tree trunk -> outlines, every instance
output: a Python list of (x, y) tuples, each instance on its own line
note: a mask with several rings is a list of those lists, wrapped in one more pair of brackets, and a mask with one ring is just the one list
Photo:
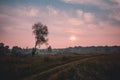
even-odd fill
[(32, 56), (35, 56), (37, 44), (37, 43), (36, 41), (35, 46), (32, 50)]

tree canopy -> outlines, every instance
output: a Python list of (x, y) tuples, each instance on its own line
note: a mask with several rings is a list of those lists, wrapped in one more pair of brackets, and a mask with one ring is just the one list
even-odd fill
[(36, 47), (38, 45), (42, 45), (42, 44), (47, 42), (48, 40), (47, 36), (48, 34), (48, 29), (46, 25), (44, 25), (40, 22), (37, 23), (32, 26), (33, 32), (35, 36), (36, 42), (35, 43)]
[(41, 23), (42, 22), (37, 22), (39, 23), (35, 23), (32, 27), (33, 31), (33, 33), (35, 36), (35, 41), (36, 39), (35, 44), (35, 48), (33, 50), (32, 54), (34, 55), (36, 51), (36, 47), (39, 45), (40, 46), (45, 43), (45, 44), (49, 44), (47, 43), (48, 39), (47, 34), (48, 36), (48, 30), (47, 26)]

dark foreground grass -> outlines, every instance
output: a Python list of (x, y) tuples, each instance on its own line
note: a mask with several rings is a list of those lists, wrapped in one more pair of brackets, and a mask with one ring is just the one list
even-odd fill
[(30, 56), (24, 57), (6, 56), (0, 56), (0, 80), (120, 80), (120, 54), (98, 54), (100, 55), (94, 54), (79, 55), (77, 54), (70, 54), (68, 55), (44, 55), (32, 57)]
[(26, 77), (30, 76), (34, 74), (40, 73), (46, 70), (50, 70), (49, 69), (54, 67), (57, 66), (68, 63), (69, 62), (79, 59), (84, 57), (84, 56), (72, 54), (68, 55), (44, 55), (32, 57), (31, 56), (23, 57), (7, 56), (0, 56), (0, 80), (17, 80), (22, 79)]
[(70, 69), (65, 69), (51, 76), (48, 80), (120, 80), (120, 54), (109, 54), (105, 55), (103, 54), (99, 56), (96, 56), (96, 58), (86, 60), (86, 61), (74, 66), (75, 67), (68, 68)]

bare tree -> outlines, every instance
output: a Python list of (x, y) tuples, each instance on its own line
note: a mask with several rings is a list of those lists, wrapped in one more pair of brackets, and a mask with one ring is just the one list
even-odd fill
[(39, 23), (35, 23), (32, 27), (33, 31), (33, 33), (35, 36), (35, 45), (32, 51), (32, 56), (34, 56), (36, 51), (36, 47), (39, 45), (40, 46), (45, 43), (46, 45), (48, 40), (47, 34), (48, 36), (48, 29), (46, 25), (44, 25), (40, 22), (37, 22)]

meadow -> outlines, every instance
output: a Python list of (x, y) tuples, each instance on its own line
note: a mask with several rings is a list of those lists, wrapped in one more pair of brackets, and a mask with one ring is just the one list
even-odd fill
[(120, 54), (115, 53), (107, 54), (76, 54), (72, 53), (74, 54), (56, 54), (52, 55), (52, 54), (42, 55), (31, 57), (33, 56), (0, 56), (0, 80), (120, 80)]

